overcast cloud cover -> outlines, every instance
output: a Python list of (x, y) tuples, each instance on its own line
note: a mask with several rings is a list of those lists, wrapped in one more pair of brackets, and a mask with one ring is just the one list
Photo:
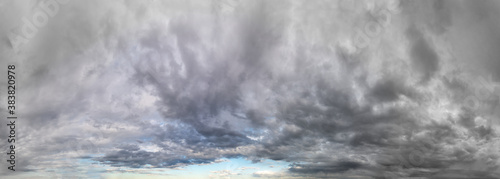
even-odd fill
[[(294, 1), (278, 0), (196, 0), (104, 1), (0, 0), (0, 69), (6, 75), (7, 64), (16, 64), (17, 79), (17, 111), (16, 172), (8, 171), (7, 154), (0, 155), (0, 178), (85, 178), (142, 177), (189, 178), (190, 166), (208, 167), (243, 158), (256, 164), (268, 161), (285, 162), (280, 170), (242, 166), (207, 172), (202, 178), (398, 178), (411, 177), (434, 178), (500, 178), (500, 119), (500, 1), (360, 0), (355, 1), (301, 0)], [(44, 12), (39, 3), (55, 2), (59, 9), (31, 34), (23, 32), (23, 17), (32, 22), (36, 12)], [(7, 116), (6, 76), (1, 75), (1, 115)], [(8, 121), (2, 116), (0, 149), (7, 151)], [(25, 41), (17, 41), (20, 35)], [(237, 171), (253, 171), (246, 174)]]

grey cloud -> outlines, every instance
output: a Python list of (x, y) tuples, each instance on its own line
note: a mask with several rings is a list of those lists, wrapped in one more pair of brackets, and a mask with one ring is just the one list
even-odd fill
[(411, 52), (412, 63), (417, 70), (423, 74), (422, 80), (427, 81), (432, 78), (435, 73), (439, 68), (439, 57), (427, 41), (425, 37), (416, 26), (412, 26), (407, 30), (408, 38), (412, 43)]
[(359, 162), (345, 161), (340, 161), (335, 163), (329, 164), (319, 164), (309, 165), (293, 164), (289, 170), (292, 172), (301, 173), (321, 173), (319, 172), (328, 173), (332, 173), (343, 172), (347, 171), (351, 169), (356, 169), (362, 167), (362, 164), (358, 163)]
[[(126, 1), (105, 3), (101, 6), (95, 2), (70, 4), (39, 35), (23, 52), (20, 62), (25, 75), (21, 79), (26, 88), (21, 91), (23, 95), (24, 117), (31, 119), (22, 126), (27, 151), (21, 156), (34, 159), (23, 164), (27, 171), (48, 171), (70, 168), (77, 171), (76, 165), (56, 163), (53, 167), (43, 167), (46, 160), (43, 155), (97, 161), (108, 167), (145, 168), (150, 165), (156, 168), (171, 168), (213, 163), (222, 158), (242, 157), (257, 162), (268, 159), (293, 163), (285, 173), (289, 176), (328, 178), (370, 177), (375, 178), (406, 177), (449, 178), (454, 177), (498, 178), (497, 115), (486, 110), (494, 102), (484, 99), (478, 99), (483, 106), (476, 108), (467, 107), (463, 99), (473, 94), (481, 87), (477, 81), (466, 81), (484, 74), (498, 75), (494, 68), (496, 24), (493, 20), (498, 10), (497, 3), (484, 1), (478, 3), (446, 1), (405, 1), (395, 8), (401, 8), (379, 35), (371, 37), (366, 49), (356, 49), (349, 37), (356, 27), (364, 28), (364, 22), (374, 20), (365, 17), (390, 5), (385, 1), (356, 2), (351, 6), (337, 2), (239, 1), (230, 17), (210, 12), (209, 3), (164, 2), (153, 4)], [(477, 57), (481, 72), (470, 72), (464, 67)], [(475, 33), (473, 28), (461, 28), (473, 23), (486, 33)], [(72, 143), (91, 141), (74, 149)], [(3, 138), (6, 131), (0, 128)]]

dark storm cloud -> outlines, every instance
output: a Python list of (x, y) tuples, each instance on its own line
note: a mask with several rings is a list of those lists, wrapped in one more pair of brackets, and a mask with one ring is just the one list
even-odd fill
[[(120, 86), (124, 89), (134, 89), (119, 83), (113, 83), (122, 71), (118, 70), (111, 70), (110, 66), (119, 67), (118, 63), (112, 65), (109, 50), (118, 46), (112, 39), (137, 22), (134, 18), (128, 18), (126, 22), (116, 19), (128, 16), (123, 14), (129, 5), (133, 8), (135, 3), (130, 3), (126, 5), (118, 3), (102, 3), (98, 6), (93, 2), (84, 3), (72, 1), (60, 6), (58, 14), (49, 18), (46, 25), (38, 28), (35, 36), (22, 45), (19, 52), (12, 48), (12, 40), (7, 37), (8, 32), (23, 36), (23, 17), (32, 20), (33, 12), (42, 12), (39, 5), (42, 1), (9, 2), (2, 2), (1, 11), (8, 14), (2, 15), (4, 25), (0, 29), (2, 36), (2, 56), (1, 65), (16, 64), (17, 83), (18, 87), (24, 86), (16, 91), (18, 99), (16, 107), (25, 109), (20, 113), (20, 117), (30, 120), (20, 120), (17, 130), (25, 135), (18, 136), (24, 151), (18, 154), (19, 159), (16, 163), (19, 171), (35, 171), (42, 176), (52, 178), (51, 173), (65, 168), (69, 171), (76, 168), (74, 164), (67, 164), (66, 161), (88, 152), (94, 154), (98, 152), (98, 148), (105, 150), (107, 144), (98, 142), (111, 138), (115, 141), (120, 141), (115, 134), (109, 133), (108, 129), (120, 129), (120, 124), (113, 122), (113, 126), (101, 130), (97, 130), (87, 122), (95, 120), (102, 122), (102, 117), (112, 121), (119, 119), (129, 119), (139, 109), (137, 105), (128, 105), (132, 99), (121, 100), (114, 97), (108, 96), (108, 90)], [(116, 95), (123, 95), (126, 90), (113, 90)], [(6, 172), (6, 167), (1, 167), (2, 175)], [(1, 135), (7, 134), (2, 127)], [(127, 113), (122, 112), (128, 110), (133, 112)], [(48, 171), (49, 177), (43, 174)], [(2, 85), (7, 83), (2, 80)], [(6, 147), (4, 142), (1, 147)]]
[[(373, 147), (392, 152), (389, 154), (380, 153), (384, 158), (380, 163), (367, 160), (356, 162), (345, 162), (333, 156), (324, 158), (327, 162), (320, 165), (306, 163), (294, 166), (288, 170), (292, 173), (343, 173), (351, 169), (355, 171), (364, 165), (364, 170), (386, 170), (375, 165), (394, 166), (404, 166), (411, 169), (398, 171), (400, 176), (418, 175), (418, 171), (412, 168), (429, 168), (435, 172), (420, 175), (438, 175), (441, 169), (463, 165), (467, 157), (475, 157), (478, 153), (473, 150), (464, 154), (460, 152), (450, 153), (447, 145), (456, 145), (462, 129), (467, 129), (467, 135), (477, 136), (476, 140), (482, 140), (494, 134), (491, 128), (476, 125), (471, 118), (444, 116), (439, 119), (431, 119), (425, 105), (434, 105), (431, 98), (439, 98), (439, 94), (435, 94), (415, 89), (422, 81), (426, 82), (433, 78), (442, 70), (442, 63), (429, 34), (423, 29), (434, 25), (419, 26), (415, 24), (399, 27), (401, 35), (409, 40), (408, 53), (409, 63), (420, 76), (416, 83), (411, 81), (409, 76), (399, 76), (394, 72), (386, 71), (381, 79), (375, 80), (363, 76), (372, 76), (371, 67), (363, 65), (362, 61), (370, 57), (360, 54), (326, 53), (330, 58), (342, 60), (319, 68), (309, 68), (291, 67), (298, 69), (292, 74), (286, 74), (272, 64), (266, 62), (270, 49), (277, 49), (281, 45), (280, 38), (267, 30), (273, 25), (266, 23), (266, 8), (262, 8), (258, 14), (251, 10), (248, 16), (238, 21), (244, 30), (235, 29), (235, 33), (242, 37), (230, 48), (224, 48), (222, 53), (207, 53), (210, 67), (203, 66), (198, 56), (186, 47), (191, 43), (198, 43), (204, 39), (189, 24), (173, 22), (174, 29), (168, 33), (178, 38), (177, 47), (169, 47), (166, 53), (172, 54), (172, 50), (178, 48), (181, 59), (167, 78), (159, 71), (152, 72), (150, 68), (138, 69), (134, 80), (154, 85), (161, 99), (160, 109), (166, 109), (161, 113), (169, 120), (175, 119), (192, 127), (205, 140), (197, 140), (195, 136), (183, 135), (188, 144), (206, 148), (243, 146), (251, 144), (256, 146), (255, 153), (244, 153), (240, 154), (257, 161), (262, 158), (295, 162), (316, 162), (324, 153), (309, 155), (309, 151), (316, 151), (320, 145), (341, 144), (348, 151), (361, 154)], [(246, 136), (248, 132), (230, 132), (235, 126), (228, 123), (220, 123), (223, 128), (211, 127), (212, 122), (218, 118), (222, 111), (230, 111), (236, 119), (247, 120), (260, 131), (267, 133), (262, 140), (250, 142)], [(270, 109), (260, 108), (248, 108), (245, 104), (246, 96), (255, 91), (244, 87), (266, 83), (274, 93), (263, 101), (259, 101), (259, 105), (276, 104), (276, 115), (268, 116)], [(429, 4), (435, 8), (436, 23), (442, 25), (433, 30), (442, 34), (453, 25), (450, 19), (451, 8), (455, 6), (447, 2), (436, 2)], [(163, 43), (150, 37), (148, 48), (156, 52), (162, 46), (154, 43)], [(173, 63), (174, 55), (167, 55), (154, 63), (166, 64)], [(337, 77), (351, 80), (337, 80), (326, 72), (336, 65), (338, 69)], [(304, 44), (304, 49), (296, 49), (299, 57), (308, 59), (305, 49), (310, 48)], [(361, 90), (362, 96), (366, 101), (360, 102), (355, 90)], [(431, 121), (434, 120), (456, 121), (446, 124)], [(240, 54), (236, 56), (217, 56), (217, 54)], [(419, 16), (418, 12), (411, 12), (408, 16)], [(295, 58), (294, 63), (299, 64), (304, 61)], [(450, 94), (455, 94), (455, 88), (450, 87)], [(357, 76), (348, 76), (356, 72), (363, 75)], [(410, 6), (419, 4), (413, 2), (405, 5)], [(343, 49), (336, 47), (335, 51), (342, 52)], [(358, 64), (347, 60), (357, 59)], [(272, 27), (277, 32), (281, 28)], [(463, 128), (454, 125), (459, 123)], [(175, 29), (183, 29), (182, 33)]]
[(368, 94), (367, 97), (370, 98), (377, 100), (377, 102), (384, 102), (397, 100), (400, 96), (404, 96), (413, 99), (418, 100), (418, 98), (422, 96), (421, 95), (414, 91), (410, 86), (406, 86), (404, 83), (403, 79), (393, 78), (395, 79), (390, 79), (391, 77), (387, 77), (388, 79), (382, 80), (372, 87), (371, 93)]
[(309, 165), (293, 164), (289, 170), (292, 172), (301, 173), (318, 173), (323, 172), (328, 173), (332, 172), (333, 173), (339, 172), (343, 172), (347, 171), (351, 169), (356, 169), (362, 166), (363, 165), (357, 162), (347, 161), (340, 161), (335, 163), (329, 164), (313, 164)]
[(410, 41), (411, 45), (411, 56), (413, 65), (417, 70), (423, 74), (423, 78), (422, 80), (426, 81), (433, 77), (434, 73), (438, 70), (439, 66), (439, 59), (436, 53), (433, 48), (429, 46), (429, 44), (421, 32), (415, 26), (411, 26), (407, 31), (408, 37)]
[(124, 167), (139, 168), (143, 167), (147, 164), (151, 165), (158, 168), (171, 168), (183, 165), (204, 164), (210, 163), (215, 161), (215, 158), (198, 158), (190, 156), (184, 156), (176, 154), (168, 154), (156, 152), (150, 152), (139, 150), (138, 146), (131, 146), (127, 147), (117, 147), (121, 150), (106, 155), (98, 160), (104, 163), (117, 167)]
[[(373, 177), (380, 178), (425, 177), (430, 178), (462, 177), (491, 178), (498, 177), (498, 114), (487, 111), (494, 101), (478, 98), (476, 106), (467, 105), (466, 99), (474, 99), (477, 89), (496, 85), (496, 81), (467, 80), (478, 78), (483, 74), (497, 75), (495, 68), (497, 25), (498, 3), (490, 1), (465, 2), (461, 1), (396, 1), (395, 6), (388, 1), (331, 2), (277, 1), (238, 1), (230, 15), (209, 12), (207, 4), (159, 3), (152, 5), (131, 2), (106, 4), (98, 7), (94, 2), (70, 4), (50, 26), (21, 53), (26, 83), (25, 99), (31, 103), (23, 115), (31, 120), (22, 127), (33, 132), (22, 138), (28, 142), (23, 158), (34, 158), (31, 162), (23, 163), (25, 170), (50, 171), (44, 165), (47, 160), (58, 166), (53, 168), (77, 170), (77, 165), (62, 164), (46, 159), (52, 156), (93, 160), (112, 167), (149, 168), (173, 168), (218, 162), (221, 158), (241, 157), (257, 162), (269, 159), (293, 163), (280, 175), (325, 178)], [(357, 48), (351, 37), (354, 30), (366, 31), (366, 24), (379, 19), (366, 17), (385, 9), (393, 9), (390, 23), (380, 26), (381, 33), (371, 34), (366, 48)], [(482, 71), (469, 73), (466, 65), (475, 62)], [(38, 48), (39, 42), (54, 42)], [(257, 172), (254, 176), (267, 176)]]

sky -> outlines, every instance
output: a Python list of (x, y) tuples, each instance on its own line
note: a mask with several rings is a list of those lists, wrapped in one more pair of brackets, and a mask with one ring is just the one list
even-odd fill
[(340, 179), (445, 178), (500, 178), (500, 20), (500, 1), (488, 0), (355, 0), (111, 0), (107, 1), (89, 0), (0, 0), (0, 72), (8, 75), (8, 65), (15, 65), (16, 113), (15, 171), (9, 170), (9, 144), (8, 77), (3, 75), (0, 80), (0, 178), (14, 179), (51, 178), (124, 178), (128, 179), (149, 178), (240, 178), (245, 179), (268, 178), (336, 178)]

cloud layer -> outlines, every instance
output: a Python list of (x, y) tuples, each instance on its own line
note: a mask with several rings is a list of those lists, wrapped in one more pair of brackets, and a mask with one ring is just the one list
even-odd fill
[[(0, 172), (11, 177), (25, 173), (67, 177), (97, 175), (107, 172), (94, 166), (125, 167), (133, 171), (181, 168), (185, 166), (218, 163), (223, 158), (243, 158), (257, 162), (268, 159), (289, 162), (290, 166), (280, 173), (261, 171), (254, 173), (252, 177), (389, 178), (416, 177), (441, 178), (499, 178), (498, 104), (499, 30), (500, 3), (493, 1), (291, 1), (277, 0), (269, 1), (108, 1), (71, 1), (61, 5), (58, 13), (17, 49), (13, 48), (12, 34), (22, 35), (23, 17), (31, 18), (41, 1), (6, 1), (0, 5), (3, 25), (0, 29), (2, 35), (1, 66), (14, 63), (18, 66), (19, 96), (19, 172), (13, 175), (3, 166)], [(7, 137), (7, 127), (0, 127), (0, 136)], [(6, 148), (6, 142), (1, 142), (0, 148)], [(3, 114), (6, 106), (0, 106)]]

